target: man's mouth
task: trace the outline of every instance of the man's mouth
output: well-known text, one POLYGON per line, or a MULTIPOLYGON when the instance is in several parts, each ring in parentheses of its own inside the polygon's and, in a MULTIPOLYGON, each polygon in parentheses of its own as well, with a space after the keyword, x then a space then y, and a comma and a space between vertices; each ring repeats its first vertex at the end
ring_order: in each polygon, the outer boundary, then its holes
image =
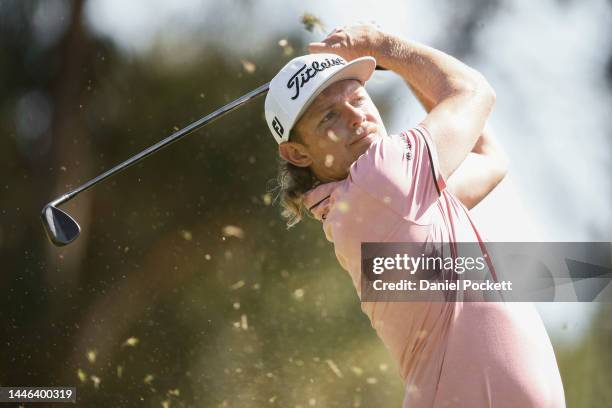
POLYGON ((352 141, 349 145, 350 146, 355 144, 364 139, 370 135, 376 132, 376 129, 374 128, 370 128, 366 129, 362 128, 362 133, 357 136, 357 138, 352 141))

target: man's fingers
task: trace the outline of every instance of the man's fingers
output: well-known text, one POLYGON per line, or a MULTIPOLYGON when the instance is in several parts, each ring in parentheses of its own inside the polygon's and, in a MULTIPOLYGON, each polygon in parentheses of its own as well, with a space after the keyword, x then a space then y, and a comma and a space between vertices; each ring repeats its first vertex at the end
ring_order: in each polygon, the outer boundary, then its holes
POLYGON ((328 35, 328 36, 333 34, 335 33, 343 30, 343 27, 339 26, 335 27, 328 35))
POLYGON ((341 44, 336 42, 337 43, 311 43, 308 47, 309 53, 330 53, 337 54, 344 57, 346 60, 346 56, 343 55, 343 50, 341 44))
POLYGON ((329 51, 329 47, 326 43, 320 42, 314 42, 309 44, 308 49, 310 53, 323 53, 329 51))
POLYGON ((342 46, 343 42, 345 38, 343 35, 337 34, 331 34, 321 42, 314 42, 310 43, 308 48, 310 53, 319 52, 328 52, 332 49, 337 49, 342 46))
POLYGON ((336 32, 327 36, 327 37, 322 41, 327 43, 332 42, 337 42, 341 41, 345 38, 346 34, 338 32, 336 32))

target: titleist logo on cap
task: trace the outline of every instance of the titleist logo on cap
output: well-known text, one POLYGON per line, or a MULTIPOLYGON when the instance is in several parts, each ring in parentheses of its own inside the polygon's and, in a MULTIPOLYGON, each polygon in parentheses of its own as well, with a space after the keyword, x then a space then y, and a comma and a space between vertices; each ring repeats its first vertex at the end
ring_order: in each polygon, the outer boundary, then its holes
POLYGON ((312 62, 311 67, 307 69, 307 64, 304 64, 289 80, 287 84, 287 89, 295 88, 295 95, 291 97, 292 101, 299 97, 300 90, 309 80, 317 75, 317 73, 334 66, 339 65, 346 65, 346 62, 340 58, 332 59, 326 58, 325 61, 316 61, 312 62))

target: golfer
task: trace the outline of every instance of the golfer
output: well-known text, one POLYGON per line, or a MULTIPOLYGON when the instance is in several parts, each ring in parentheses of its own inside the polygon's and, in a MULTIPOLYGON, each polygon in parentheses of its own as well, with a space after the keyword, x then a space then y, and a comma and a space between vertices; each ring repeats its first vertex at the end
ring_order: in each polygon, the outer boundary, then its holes
MULTIPOLYGON (((280 171, 280 198, 289 226, 298 223, 305 210, 322 222, 326 238, 332 242, 340 265, 349 272, 359 294, 361 284, 361 264, 360 247, 362 242, 482 242, 482 238, 468 211, 485 197, 505 175, 505 158, 484 127, 495 101, 495 93, 481 74, 452 57, 432 48, 382 32, 372 26, 354 26, 336 30, 321 42, 309 44, 310 54, 293 59, 272 80, 265 104, 265 115, 282 157, 280 171), (364 87, 377 64, 398 74, 405 80, 426 109, 427 115, 419 124, 397 135, 388 135, 378 111, 364 87)), ((552 346, 537 312, 529 303, 461 302, 381 302, 361 302, 375 330, 397 363, 405 385, 404 407, 565 407, 563 389, 552 346)))

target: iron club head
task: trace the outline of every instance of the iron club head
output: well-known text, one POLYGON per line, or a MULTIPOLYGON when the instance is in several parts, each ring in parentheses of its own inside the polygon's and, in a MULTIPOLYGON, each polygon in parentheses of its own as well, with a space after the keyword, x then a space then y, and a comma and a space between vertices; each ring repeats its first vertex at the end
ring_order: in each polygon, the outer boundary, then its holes
POLYGON ((49 203, 43 208, 41 216, 44 228, 48 236, 52 243, 58 246, 63 246, 69 244, 77 238, 81 231, 79 224, 67 213, 54 206, 54 203, 49 203))

